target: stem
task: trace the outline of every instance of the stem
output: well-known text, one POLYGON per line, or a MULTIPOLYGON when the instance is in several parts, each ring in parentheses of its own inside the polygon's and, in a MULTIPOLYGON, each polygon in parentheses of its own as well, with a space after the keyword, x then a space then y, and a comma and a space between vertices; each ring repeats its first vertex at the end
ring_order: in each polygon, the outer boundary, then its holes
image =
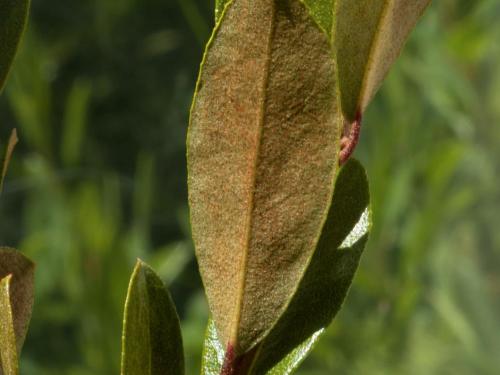
POLYGON ((340 143, 341 145, 341 150, 339 156, 339 164, 342 165, 347 161, 354 151, 357 144, 359 140, 361 128, 362 116, 360 112, 358 112, 355 119, 353 123, 351 123, 349 129, 348 134, 343 136, 340 143))

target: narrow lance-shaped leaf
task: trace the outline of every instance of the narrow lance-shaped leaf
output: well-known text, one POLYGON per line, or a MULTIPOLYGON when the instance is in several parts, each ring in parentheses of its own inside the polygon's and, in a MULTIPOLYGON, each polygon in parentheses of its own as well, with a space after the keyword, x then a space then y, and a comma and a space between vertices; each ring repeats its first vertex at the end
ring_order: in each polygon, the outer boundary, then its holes
POLYGON ((0 180, 0 194, 2 194, 4 181, 6 176, 9 164, 15 147, 18 142, 18 138, 16 129, 13 129, 9 138, 6 149, 4 158, 1 169, 0 180))
MULTIPOLYGON (((355 273, 368 236, 369 224, 369 199, 368 184, 363 167, 357 161, 351 160, 341 170, 337 179, 332 204, 317 249, 294 297, 283 315, 253 355, 250 374, 255 375, 280 375, 291 374, 310 352, 316 342, 335 316, 344 300, 355 273)), ((219 375, 222 367, 225 354, 224 349, 218 340, 214 324, 210 320, 205 341, 202 371, 203 375, 219 375)))
POLYGON ((30 1, 28 0, 0 0, 0 93, 3 88, 18 47, 19 42, 25 28, 27 19, 30 1))
POLYGON ((13 249, 0 247, 0 279, 12 274, 12 279, 10 287, 10 299, 13 315, 17 349, 19 354, 24 343, 29 324, 31 317, 34 299, 34 273, 35 267, 33 263, 21 253, 13 249))
POLYGON ((163 283, 150 267, 142 262, 138 261, 131 278, 125 306, 125 312, 122 342, 122 375, 184 375, 184 359, 179 319, 173 301, 163 283))
POLYGON ((0 375, 18 375, 18 357, 16 345, 16 337, 14 329, 14 315, 10 300, 12 275, 0 279, 0 375))
POLYGON ((193 234, 201 273, 204 281, 210 307, 222 341, 238 355, 249 350, 266 335, 282 313, 296 289, 316 246, 330 204, 338 161, 339 115, 337 107, 335 75, 330 42, 310 16, 308 11, 299 0, 236 0, 228 4, 209 44, 204 58, 192 110, 188 141, 189 196, 193 234))
POLYGON ((392 65, 400 53, 409 34, 431 0, 336 0, 334 43, 337 49, 336 53, 338 68, 339 84, 343 111, 348 120, 353 121, 363 112, 375 94, 392 65))

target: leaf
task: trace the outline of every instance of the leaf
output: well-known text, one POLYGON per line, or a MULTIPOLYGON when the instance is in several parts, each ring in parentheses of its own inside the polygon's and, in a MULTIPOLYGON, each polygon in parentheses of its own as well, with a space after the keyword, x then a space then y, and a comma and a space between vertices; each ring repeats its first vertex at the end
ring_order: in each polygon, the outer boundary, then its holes
POLYGON ((9 375, 18 375, 18 356, 16 346, 16 337, 14 329, 14 315, 10 300, 11 292, 11 285, 12 275, 0 279, 0 359, 0 374, 9 375))
POLYGON ((337 49, 336 53, 342 109, 347 119, 352 121, 364 111, 375 94, 392 65, 400 53, 407 38, 431 0, 337 0, 336 4, 334 42, 337 49))
POLYGON ((131 278, 126 301, 123 333, 122 340, 122 364, 121 375, 147 375, 171 375, 184 374, 184 361, 182 341, 179 319, 173 301, 163 283, 150 267, 141 261, 138 261, 131 278))
POLYGON ((221 371, 223 364, 225 356, 225 350, 223 346, 219 341, 214 321, 211 317, 207 325, 207 329, 205 335, 202 357, 202 362, 201 375, 219 375, 221 371))
POLYGON ((0 93, 3 88, 12 63, 16 54, 19 42, 24 31, 26 25, 30 1, 28 0, 0 0, 0 30, 0 93))
POLYGON ((5 155, 2 166, 0 178, 0 194, 2 193, 3 189, 4 182, 7 172, 10 161, 15 147, 18 142, 18 138, 16 129, 13 129, 10 136, 7 146, 5 155))
POLYGON ((333 22, 334 4, 335 0, 302 0, 308 9, 312 17, 326 34, 331 37, 333 26, 333 22))
POLYGON ((21 253, 13 249, 0 247, 0 279, 12 274, 12 279, 10 287, 10 301, 12 309, 18 354, 21 351, 28 329, 29 324, 31 317, 34 299, 34 273, 35 267, 33 263, 21 253))
POLYGON ((188 141, 189 196, 193 234, 200 269, 208 297, 208 301, 222 341, 238 354, 248 351, 267 334, 286 307, 297 286, 314 251, 330 204, 338 161, 339 115, 337 109, 335 75, 329 40, 313 21, 301 1, 236 0, 228 4, 209 44, 204 58, 192 110, 188 141))
MULTIPOLYGON (((251 375, 280 375, 291 374, 307 356, 325 329, 331 322, 342 305, 356 270, 368 236, 369 224, 368 212, 369 198, 368 184, 365 172, 360 163, 351 159, 340 171, 336 182, 333 200, 317 249, 295 295, 287 309, 276 325, 258 348, 251 371, 251 375)), ((224 349, 217 339, 217 335, 212 320, 208 325, 203 358, 203 375, 219 375, 224 357, 224 349)))

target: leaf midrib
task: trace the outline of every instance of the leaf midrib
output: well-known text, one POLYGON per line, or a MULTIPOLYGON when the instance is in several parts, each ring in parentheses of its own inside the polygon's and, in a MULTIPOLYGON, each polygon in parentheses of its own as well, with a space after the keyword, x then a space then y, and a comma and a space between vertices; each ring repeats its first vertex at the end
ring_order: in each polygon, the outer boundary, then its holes
POLYGON ((247 230, 243 245, 244 250, 239 269, 240 278, 239 282, 239 286, 237 290, 237 302, 235 306, 234 321, 230 331, 230 344, 237 346, 239 328, 242 316, 242 310, 245 291, 249 248, 250 250, 251 236, 254 222, 253 215, 255 204, 255 188, 257 176, 257 170, 259 162, 259 158, 262 142, 262 138, 265 119, 265 111, 270 74, 270 68, 272 57, 272 46, 274 38, 275 25, 276 21, 276 3, 272 0, 268 42, 266 48, 266 59, 264 68, 265 70, 261 89, 262 91, 262 97, 259 109, 259 120, 256 147, 253 166, 250 170, 251 189, 249 191, 249 201, 246 224, 247 230))

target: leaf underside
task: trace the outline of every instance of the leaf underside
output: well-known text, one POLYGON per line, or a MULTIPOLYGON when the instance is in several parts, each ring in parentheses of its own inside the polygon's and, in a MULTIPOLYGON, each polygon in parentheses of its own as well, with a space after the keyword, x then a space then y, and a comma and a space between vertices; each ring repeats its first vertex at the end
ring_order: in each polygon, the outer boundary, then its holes
POLYGON ((0 0, 0 93, 3 88, 18 47, 19 41, 25 28, 27 19, 30 1, 28 0, 0 0))
POLYGON ((122 375, 184 375, 184 359, 179 319, 173 301, 163 283, 150 267, 142 262, 138 261, 131 278, 126 302, 122 342, 122 375))
POLYGON ((337 61, 342 108, 345 115, 349 120, 353 121, 359 113, 363 113, 369 103, 379 88, 386 75, 400 53, 409 34, 416 24, 431 0, 336 0, 334 42, 337 61))
POLYGON ((339 125, 331 47, 327 37, 312 20, 303 4, 298 0, 237 0, 228 4, 210 42, 203 62, 192 110, 188 141, 189 196, 193 234, 198 260, 210 307, 223 342, 234 347, 237 354, 247 351, 266 334, 282 313, 295 290, 315 247, 330 203, 337 164, 339 125))
MULTIPOLYGON (((255 375, 280 375, 291 374, 299 365, 311 350, 323 331, 331 322, 339 310, 344 300, 355 273, 368 236, 369 224, 369 192, 365 171, 359 162, 351 160, 340 170, 331 207, 316 251, 295 295, 284 313, 269 334, 259 346, 250 374, 255 375)), ((203 357, 203 375, 219 375, 224 357, 224 348, 217 339, 214 323, 210 321, 208 326, 203 357)))

